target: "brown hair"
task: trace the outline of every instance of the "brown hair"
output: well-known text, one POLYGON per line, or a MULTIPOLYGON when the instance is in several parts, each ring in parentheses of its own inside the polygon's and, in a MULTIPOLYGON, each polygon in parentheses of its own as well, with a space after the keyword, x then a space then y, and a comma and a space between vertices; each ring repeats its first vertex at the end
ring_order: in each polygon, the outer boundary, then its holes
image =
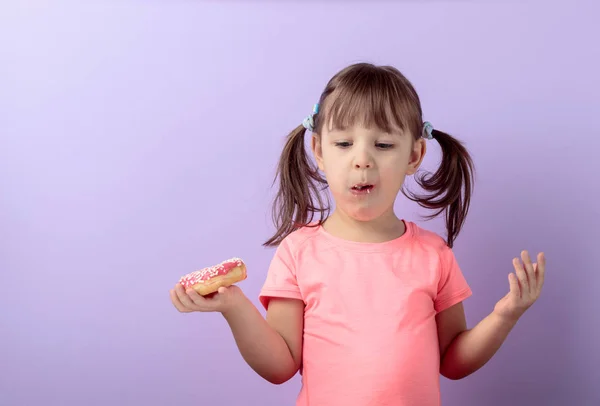
MULTIPOLYGON (((423 134, 423 121, 420 100, 413 86, 396 68, 389 66, 377 66, 366 63, 358 63, 344 68, 329 81, 318 102, 320 111, 314 115, 314 134, 318 137, 325 123, 335 129, 345 129, 359 122, 366 127, 373 126, 387 132, 408 130, 417 141, 423 134)), ((330 210, 329 201, 325 206, 321 191, 327 188, 327 182, 309 158, 304 143, 305 127, 301 124, 289 134, 280 159, 275 180, 279 179, 279 188, 273 203, 273 220, 277 229, 274 235, 265 242, 263 246, 276 246, 290 233, 301 227, 310 226, 316 213, 320 216, 315 225, 321 225, 325 220, 330 210)), ((442 160, 436 173, 422 173, 414 179, 429 194, 417 195, 403 188, 403 194, 423 207, 435 211, 428 219, 434 218, 446 210, 447 245, 451 248, 463 225, 468 211, 473 187, 473 162, 468 152, 461 142, 446 133, 434 129, 431 133, 441 146, 442 160)))

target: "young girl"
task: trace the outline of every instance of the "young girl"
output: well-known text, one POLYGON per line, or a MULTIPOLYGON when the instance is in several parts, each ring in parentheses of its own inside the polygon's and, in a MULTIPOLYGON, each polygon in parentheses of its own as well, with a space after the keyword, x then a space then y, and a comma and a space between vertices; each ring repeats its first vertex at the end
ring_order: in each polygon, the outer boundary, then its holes
POLYGON ((279 385, 300 372, 303 384, 296 406, 384 406, 432 406, 440 404, 439 375, 460 380, 483 366, 497 351, 519 318, 538 299, 544 281, 545 259, 541 253, 534 264, 525 250, 513 262, 515 272, 509 275, 509 293, 497 303, 492 313, 471 329, 467 329, 462 301, 472 295, 451 249, 468 212, 472 185, 472 161, 462 143, 423 120, 419 97, 410 82, 396 68, 357 63, 342 70, 329 81, 312 114, 288 136, 277 172, 281 184, 273 207, 277 231, 264 245, 277 246, 259 300, 267 310, 266 321, 237 285, 220 291, 208 299, 178 285, 171 292, 172 303, 180 311, 221 312, 230 326, 243 359, 264 379, 279 385), (417 196, 402 190, 406 196, 438 214, 445 210, 447 240, 395 215, 393 206, 406 177, 415 174, 425 155, 427 139, 439 142, 443 155, 440 167, 432 176, 416 178, 428 195, 417 196), (311 145, 317 168, 313 167, 303 145, 306 131, 312 132, 311 145), (336 204, 332 213, 320 192, 328 186, 336 204))

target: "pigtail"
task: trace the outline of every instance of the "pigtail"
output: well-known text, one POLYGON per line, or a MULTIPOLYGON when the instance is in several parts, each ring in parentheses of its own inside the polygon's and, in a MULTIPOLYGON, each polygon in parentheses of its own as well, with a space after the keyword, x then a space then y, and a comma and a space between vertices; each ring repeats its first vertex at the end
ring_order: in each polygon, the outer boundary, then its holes
POLYGON ((323 205, 323 197, 320 192, 327 185, 326 181, 320 174, 317 167, 310 162, 304 143, 304 137, 307 129, 301 124, 289 134, 281 155, 274 183, 279 179, 279 188, 273 203, 272 218, 277 230, 275 234, 265 242, 262 246, 277 246, 288 235, 295 230, 312 222, 316 213, 321 215, 319 224, 325 219, 324 213, 329 211, 329 206, 323 205))
POLYGON ((434 129, 431 134, 440 144, 442 153, 442 158, 439 169, 434 174, 423 174, 415 177, 417 184, 430 194, 426 196, 404 193, 409 199, 416 202, 422 207, 437 211, 426 218, 433 218, 446 210, 445 216, 447 232, 447 244, 451 248, 465 221, 468 212, 473 189, 473 180, 474 166, 470 154, 461 142, 448 134, 434 129))

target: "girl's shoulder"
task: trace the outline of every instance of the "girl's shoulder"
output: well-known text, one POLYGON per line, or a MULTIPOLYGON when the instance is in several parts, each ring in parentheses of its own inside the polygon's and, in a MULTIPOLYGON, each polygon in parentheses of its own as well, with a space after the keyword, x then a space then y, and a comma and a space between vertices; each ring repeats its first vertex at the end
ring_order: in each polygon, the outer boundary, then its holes
POLYGON ((293 231, 283 238, 278 248, 281 249, 285 249, 289 251, 296 251, 307 245, 306 243, 316 239, 318 237, 320 225, 318 223, 308 224, 310 225, 300 227, 293 231))
POLYGON ((442 250, 448 248, 447 244, 443 237, 439 234, 435 232, 422 227, 413 222, 406 222, 407 226, 407 230, 411 229, 412 236, 415 241, 423 245, 428 246, 435 249, 442 250))
POLYGON ((312 240, 318 239, 321 235, 320 230, 321 232, 322 226, 318 223, 313 223, 301 227, 292 232, 288 237, 294 244, 298 246, 312 240))

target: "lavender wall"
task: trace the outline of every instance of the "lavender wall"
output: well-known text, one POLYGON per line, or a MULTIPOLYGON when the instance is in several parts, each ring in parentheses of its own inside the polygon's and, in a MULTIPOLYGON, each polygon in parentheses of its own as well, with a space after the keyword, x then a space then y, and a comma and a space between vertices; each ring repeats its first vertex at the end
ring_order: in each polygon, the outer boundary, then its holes
MULTIPOLYGON (((0 189, 0 405, 57 406, 214 404, 219 405, 292 405, 299 387, 298 378, 278 388, 264 382, 245 365, 221 316, 214 314, 179 314, 170 304, 168 292, 180 275, 237 254, 248 261, 250 278, 241 285, 254 302, 273 252, 259 246, 271 231, 268 208, 272 175, 285 134, 309 112, 329 76, 346 64, 361 60, 396 65, 413 81, 421 95, 427 120, 465 140, 477 160, 478 184, 468 222, 455 251, 475 294, 466 304, 469 325, 484 317, 507 291, 512 258, 522 249, 547 252, 549 268, 543 297, 524 317, 494 360, 474 376, 459 382, 442 381, 444 405, 600 405, 600 318, 598 314, 600 199, 599 129, 600 56, 597 2, 566 1, 476 2, 447 1, 365 3, 325 1, 218 3, 183 1, 63 3, 6 2, 0 9, 0 189)), ((406 201, 398 201, 398 212, 412 219, 422 212, 406 201)), ((432 169, 439 157, 434 143, 424 165, 432 169)), ((443 232, 440 220, 421 225, 443 232)))

